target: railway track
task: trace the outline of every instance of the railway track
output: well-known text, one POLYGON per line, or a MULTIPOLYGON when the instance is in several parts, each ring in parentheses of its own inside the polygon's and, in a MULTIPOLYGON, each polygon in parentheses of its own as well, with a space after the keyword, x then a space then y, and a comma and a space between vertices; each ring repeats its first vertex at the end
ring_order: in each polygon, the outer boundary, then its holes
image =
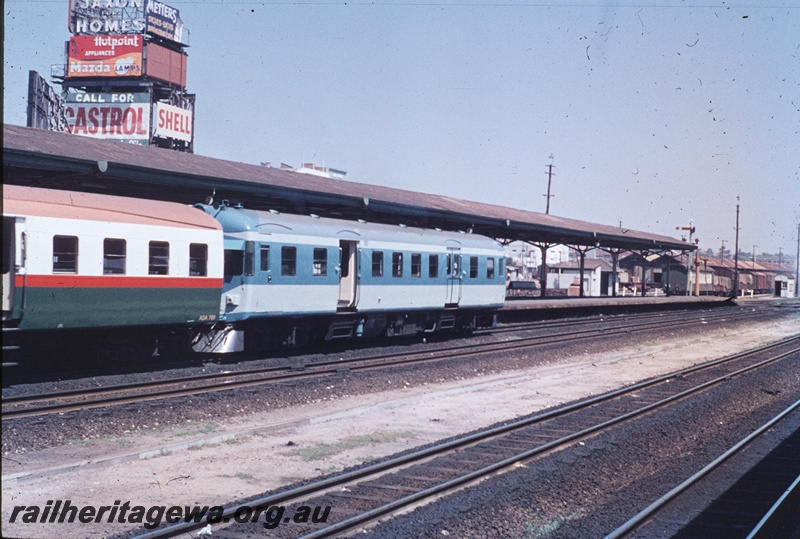
MULTIPOLYGON (((556 409, 450 440, 427 448, 291 489, 274 493, 248 503, 250 510, 266 510, 273 507, 286 507, 289 513, 300 504, 334 507, 325 526, 291 525, 291 536, 303 533, 306 539, 335 536, 360 529, 384 517, 439 498, 536 458, 570 446, 592 436, 662 409, 677 401, 699 395, 724 382, 800 354, 800 334, 772 344, 685 369, 556 409)), ((256 533, 263 530, 263 523, 249 519, 242 520, 241 505, 225 508, 221 521, 236 525, 235 533, 256 533)), ((141 535, 139 539, 172 537, 204 527, 205 522, 176 524, 141 535)))
MULTIPOLYGON (((751 473, 746 485, 737 484, 722 496, 725 500, 716 500, 722 505, 728 505, 728 511, 713 506, 693 520, 681 531, 689 536, 728 537, 731 531, 723 520, 753 521, 748 539, 774 539, 778 537, 793 537, 792 532, 800 531, 797 512, 800 495, 800 478, 796 463, 787 467, 787 461, 796 461, 798 447, 800 443, 800 432, 796 432, 788 441, 788 448, 782 447, 766 456, 758 466, 771 468, 767 476, 760 479, 761 485, 756 478, 760 472, 751 473), (760 507, 772 500, 763 498, 775 490, 774 484, 782 479, 790 485, 778 499, 771 507, 761 513, 760 507), (736 510, 735 520, 726 513, 736 510), (792 452, 794 456, 787 455, 787 451, 792 452)), ((800 409, 800 400, 795 402, 748 435, 693 475, 667 492, 605 537, 605 539, 619 539, 636 535, 649 536, 644 526, 653 526, 668 505, 691 489, 700 487, 712 472, 741 453, 752 443, 792 413, 800 409), (641 530, 645 535, 637 534, 641 530)))
MULTIPOLYGON (((550 326, 535 325, 527 329, 548 331, 547 335, 538 334, 501 342, 448 346, 416 352, 402 352, 372 356, 310 362, 303 365, 283 365, 238 371, 229 371, 186 377, 108 386, 102 386, 16 397, 4 397, 2 403, 2 421, 92 409, 222 391, 240 388, 338 375, 344 372, 354 372, 453 359, 573 342, 583 339, 604 338, 656 329, 667 329, 698 323, 752 319, 755 314, 767 316, 770 311, 741 311, 733 313, 699 313, 687 317, 686 312, 665 316, 648 316, 645 321, 613 320, 610 325, 565 331, 553 334, 550 326)), ((514 328, 515 333, 526 330, 524 326, 514 328)))

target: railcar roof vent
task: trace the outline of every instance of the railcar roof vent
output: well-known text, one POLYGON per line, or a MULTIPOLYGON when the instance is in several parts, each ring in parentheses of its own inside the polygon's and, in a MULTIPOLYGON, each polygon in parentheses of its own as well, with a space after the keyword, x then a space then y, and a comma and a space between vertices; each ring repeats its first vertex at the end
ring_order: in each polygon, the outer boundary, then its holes
POLYGON ((366 224, 366 221, 362 219, 358 219, 358 222, 362 224, 366 224))
POLYGON ((277 215, 281 213, 278 211, 279 210, 269 209, 269 213, 277 215))
POLYGON ((312 214, 314 213, 310 214, 310 217, 314 219, 320 219, 320 216, 316 214, 312 214))

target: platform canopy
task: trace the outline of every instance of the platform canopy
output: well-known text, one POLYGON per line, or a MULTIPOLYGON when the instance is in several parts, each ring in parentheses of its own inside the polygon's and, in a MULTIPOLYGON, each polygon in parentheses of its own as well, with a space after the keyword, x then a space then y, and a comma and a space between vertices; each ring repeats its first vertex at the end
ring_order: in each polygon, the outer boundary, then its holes
POLYGON ((90 138, 5 124, 3 137, 4 183, 113 194, 125 196, 175 201, 191 204, 204 201, 213 194, 214 201, 226 200, 254 209, 272 209, 288 213, 309 214, 419 227, 469 231, 503 240, 519 240, 537 243, 648 251, 689 250, 696 248, 683 241, 666 236, 460 199, 305 174, 276 168, 233 162, 164 149, 90 138))

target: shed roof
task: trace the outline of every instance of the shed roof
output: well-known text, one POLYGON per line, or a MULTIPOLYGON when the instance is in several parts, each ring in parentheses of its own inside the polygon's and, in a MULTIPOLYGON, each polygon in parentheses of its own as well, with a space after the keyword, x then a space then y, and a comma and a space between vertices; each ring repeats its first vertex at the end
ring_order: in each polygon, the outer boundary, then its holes
MULTIPOLYGON (((612 265, 602 259, 584 259, 584 270, 593 270, 599 268, 609 271, 613 269, 612 265)), ((565 261, 557 263, 548 264, 548 269, 567 269, 576 270, 580 269, 580 261, 565 261)))
POLYGON ((189 204, 201 201, 214 192, 217 198, 243 202, 248 208, 264 210, 273 208, 288 213, 306 214, 311 213, 333 217, 454 230, 466 230, 500 239, 630 249, 675 249, 692 250, 694 246, 671 237, 467 200, 303 174, 279 169, 233 162, 186 153, 77 136, 4 124, 4 181, 17 184, 111 193, 135 197, 178 201, 189 204))

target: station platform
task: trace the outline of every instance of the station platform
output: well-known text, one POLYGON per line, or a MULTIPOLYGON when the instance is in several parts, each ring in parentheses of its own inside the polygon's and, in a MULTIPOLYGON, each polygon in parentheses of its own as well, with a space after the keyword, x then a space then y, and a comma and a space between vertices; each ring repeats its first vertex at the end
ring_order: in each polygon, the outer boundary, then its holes
POLYGON ((610 306, 664 305, 685 304, 689 305, 700 304, 707 306, 733 301, 730 297, 708 296, 624 296, 615 297, 559 297, 533 298, 507 298, 502 310, 537 309, 580 308, 610 306))
POLYGON ((618 296, 616 297, 583 297, 513 298, 506 299, 505 305, 499 312, 500 321, 505 322, 528 318, 552 318, 598 314, 617 314, 664 310, 706 308, 735 305, 735 301, 728 297, 708 296, 659 296, 618 296))

